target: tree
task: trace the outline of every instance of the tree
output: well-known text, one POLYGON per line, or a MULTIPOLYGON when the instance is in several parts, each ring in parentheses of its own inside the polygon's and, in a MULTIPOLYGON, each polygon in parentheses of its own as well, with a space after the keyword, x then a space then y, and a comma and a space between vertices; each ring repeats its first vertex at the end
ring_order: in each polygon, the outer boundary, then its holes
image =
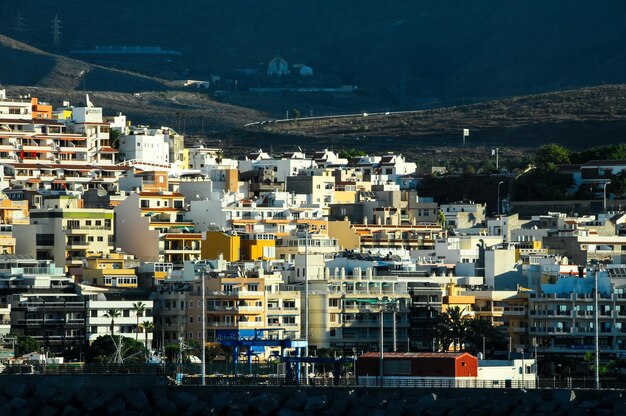
POLYGON ((116 149, 119 149, 119 141, 120 139, 123 135, 121 131, 112 129, 109 133, 109 141, 112 147, 116 149))
POLYGON ((224 154, 223 150, 220 149, 215 152, 215 158, 216 162, 218 165, 222 162, 224 154))
POLYGON ((118 344, 120 347, 120 357, 123 362, 138 362, 145 358, 146 354, 146 348, 139 342, 127 337, 103 335, 97 338, 87 349, 85 358, 87 362, 97 362, 105 364, 111 364, 116 363, 116 351, 118 344))
POLYGON ((446 219, 445 221, 445 215, 443 211, 441 210, 439 210, 437 216, 437 224, 443 227, 445 226, 446 219))
MULTIPOLYGON (((149 349, 148 342, 148 334, 154 330, 154 323, 151 321, 145 321, 140 325, 143 329, 145 336, 145 347, 149 349)), ((149 346, 152 347, 152 345, 149 346)))
POLYGON ((35 339, 31 337, 11 334, 9 334, 9 337, 16 337, 15 352, 16 357, 33 352, 37 352, 41 351, 41 346, 39 342, 35 339))
POLYGON ((439 344, 443 351, 448 351, 451 345, 453 346, 453 350, 456 351, 464 345, 468 332, 469 323, 470 319, 465 315, 465 309, 456 306, 447 310, 446 313, 439 316, 436 326, 436 332, 439 344))
POLYGON ((294 107, 291 111, 290 109, 290 117, 294 119, 297 119, 301 117, 301 113, 299 109, 295 108, 294 107))
POLYGON ((626 191, 626 171, 622 170, 617 175, 611 175, 610 180, 611 178, 610 185, 612 190, 616 197, 617 198, 622 199, 626 191))
POLYGON ((535 156, 535 163, 538 169, 545 171, 553 171, 556 165, 565 164, 570 164, 570 151, 566 148, 557 144, 547 144, 539 147, 535 156))
POLYGON ((107 310, 103 316, 103 317, 112 319, 111 320, 110 329, 111 335, 114 335, 114 322, 115 318, 122 316, 120 310, 113 308, 107 310))
POLYGON ((357 150, 356 151, 353 147, 352 149, 346 149, 339 152, 339 157, 349 159, 355 157, 361 156, 365 156, 365 152, 357 150))
POLYGON ((493 348, 498 347, 505 342, 505 337, 489 320, 480 318, 481 319, 473 319, 468 321, 468 325, 466 329, 467 339, 471 344, 475 353, 482 350, 482 344, 484 340, 486 345, 490 345, 493 348))
POLYGON ((140 302, 133 303, 132 308, 136 315, 136 322, 137 320, 136 328, 135 333, 136 331, 136 336, 135 341, 138 341, 138 335, 140 326, 139 323, 139 318, 144 316, 143 315, 146 310, 146 306, 143 302, 139 301, 140 302))

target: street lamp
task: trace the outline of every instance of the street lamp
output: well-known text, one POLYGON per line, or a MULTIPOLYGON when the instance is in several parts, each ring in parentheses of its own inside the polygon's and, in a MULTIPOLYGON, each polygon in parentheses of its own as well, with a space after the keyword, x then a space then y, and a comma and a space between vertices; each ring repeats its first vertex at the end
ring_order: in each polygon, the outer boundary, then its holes
POLYGON ((603 212, 605 212, 606 214, 607 208, 607 202, 606 189, 607 185, 611 182, 605 182, 603 185, 603 212))
POLYGON ((380 352, 379 361, 379 374, 381 383, 381 387, 383 386, 384 368, 384 312, 389 311, 393 312, 393 352, 396 352, 397 343, 396 326, 396 316, 398 305, 396 300, 388 300, 388 298, 384 298, 379 301, 380 309, 380 331, 379 346, 380 352))
MULTIPOLYGON (((304 289, 305 293, 304 300, 304 315, 305 321, 304 336, 305 343, 304 352, 304 356, 307 357, 309 356, 309 306, 308 279, 308 254, 309 226, 308 222, 305 226, 305 241, 304 274, 304 289)), ((308 380, 308 364, 304 363, 304 371, 302 372, 304 376, 304 380, 308 380)))
POLYGON ((591 265, 591 269, 594 275, 594 332, 595 354, 595 367, 594 371, 595 381, 595 388, 600 390, 599 365, 599 354, 600 356, 599 347, 599 325, 598 294, 598 276, 599 266, 597 260, 593 260, 591 265))
POLYGON ((499 181, 497 187, 497 214, 500 215, 500 185, 501 185, 505 182, 501 181, 499 181))
POLYGON ((202 368, 201 366, 202 371, 201 380, 203 386, 207 385, 206 384, 206 308, 205 285, 205 270, 203 269, 201 276, 201 281, 202 287, 201 291, 202 313, 202 368))

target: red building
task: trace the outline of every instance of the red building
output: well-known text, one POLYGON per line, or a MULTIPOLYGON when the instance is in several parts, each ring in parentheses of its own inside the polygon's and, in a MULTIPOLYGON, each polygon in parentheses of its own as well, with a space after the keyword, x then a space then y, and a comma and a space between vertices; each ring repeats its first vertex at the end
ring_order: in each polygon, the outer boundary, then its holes
MULTIPOLYGON (((383 355, 384 377, 439 378, 476 378, 478 374, 478 358, 468 353, 395 353, 390 352, 383 355)), ((358 377, 375 377, 381 375, 379 371, 380 353, 376 352, 371 352, 359 356, 357 360, 356 371, 358 377)))

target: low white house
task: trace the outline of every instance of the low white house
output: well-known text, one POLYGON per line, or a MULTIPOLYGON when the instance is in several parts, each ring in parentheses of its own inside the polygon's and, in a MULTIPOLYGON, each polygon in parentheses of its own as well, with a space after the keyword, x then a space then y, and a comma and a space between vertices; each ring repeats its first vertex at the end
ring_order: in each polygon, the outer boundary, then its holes
POLYGON ((537 369, 535 359, 520 358, 509 360, 478 360, 478 380, 493 381, 498 381, 504 384, 502 387, 521 387, 532 388, 536 387, 537 379, 537 369))

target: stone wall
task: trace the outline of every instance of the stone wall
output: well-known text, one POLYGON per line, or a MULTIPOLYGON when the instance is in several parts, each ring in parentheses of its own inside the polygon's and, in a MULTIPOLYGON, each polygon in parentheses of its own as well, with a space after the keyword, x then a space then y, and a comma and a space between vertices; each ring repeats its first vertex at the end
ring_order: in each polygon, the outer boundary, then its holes
POLYGON ((0 376, 0 415, 54 415, 71 416, 84 414, 103 415, 170 415, 174 416, 199 415, 272 415, 285 416, 314 414, 319 415, 379 416, 392 415, 462 416, 515 415, 586 415, 593 416, 626 415, 625 391, 609 390, 598 391, 588 390, 430 389, 314 387, 242 386, 188 386, 184 387, 168 386, 165 379, 146 376, 22 376, 0 376))

